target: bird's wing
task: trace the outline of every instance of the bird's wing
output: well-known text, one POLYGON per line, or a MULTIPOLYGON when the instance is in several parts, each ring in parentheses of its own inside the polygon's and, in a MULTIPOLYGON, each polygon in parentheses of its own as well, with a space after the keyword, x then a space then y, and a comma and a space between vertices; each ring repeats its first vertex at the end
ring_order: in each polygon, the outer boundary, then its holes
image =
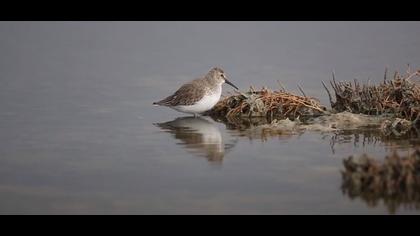
POLYGON ((182 86, 172 95, 171 95, 155 104, 169 106, 188 105, 192 105, 194 104, 202 98, 206 92, 206 90, 201 86, 196 86, 193 81, 182 86))

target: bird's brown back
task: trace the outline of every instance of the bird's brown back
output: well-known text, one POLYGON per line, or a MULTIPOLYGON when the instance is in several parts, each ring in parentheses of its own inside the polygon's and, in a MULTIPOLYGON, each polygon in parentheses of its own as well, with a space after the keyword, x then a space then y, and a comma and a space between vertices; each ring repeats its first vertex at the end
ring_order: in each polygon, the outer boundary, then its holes
POLYGON ((203 79, 196 79, 192 81, 183 85, 173 94, 158 102, 155 102, 154 104, 166 106, 190 105, 192 105, 203 98, 206 93, 207 93, 206 86, 203 85, 207 81, 203 79))

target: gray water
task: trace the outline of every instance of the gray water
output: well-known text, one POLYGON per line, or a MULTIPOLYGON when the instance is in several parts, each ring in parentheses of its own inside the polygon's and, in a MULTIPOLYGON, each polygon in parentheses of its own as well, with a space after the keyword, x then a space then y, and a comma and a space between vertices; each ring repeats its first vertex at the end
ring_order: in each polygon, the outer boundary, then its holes
MULTIPOLYGON (((187 116, 165 107, 153 107, 152 103, 174 92, 181 84, 204 74, 213 66, 221 66, 232 82, 244 91, 250 86, 278 88, 277 79, 289 90, 298 94, 296 85, 300 84, 308 95, 316 97, 329 107, 328 98, 321 84, 331 78, 331 70, 335 71, 338 80, 351 80, 357 78, 362 81, 382 81, 384 69, 405 71, 408 63, 417 70, 420 65, 420 22, 0 22, 0 214, 391 214, 418 214, 420 211, 411 205, 399 205, 394 213, 380 198, 375 206, 359 198, 352 199, 340 190, 343 157, 365 153, 381 158, 395 149, 406 153, 419 143, 417 139, 386 142, 380 140, 363 141, 363 134, 336 134, 310 131, 295 135, 281 135, 265 137, 237 130, 207 117, 197 119, 181 118, 187 116)), ((224 93, 232 91, 231 87, 224 85, 224 93)))

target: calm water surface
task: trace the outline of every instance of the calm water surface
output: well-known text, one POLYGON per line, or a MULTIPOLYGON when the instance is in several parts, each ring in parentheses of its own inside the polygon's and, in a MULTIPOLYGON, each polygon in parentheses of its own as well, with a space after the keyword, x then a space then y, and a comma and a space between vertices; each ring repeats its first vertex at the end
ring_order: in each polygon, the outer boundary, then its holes
MULTIPOLYGON (((403 153, 418 145, 418 139, 386 141, 376 138, 364 139, 363 132, 337 135, 332 133, 308 132, 297 135, 266 136, 236 129, 207 117, 192 119, 170 109, 152 106, 152 102, 160 99, 173 92, 183 83, 206 72, 213 66, 223 67, 231 81, 244 91, 251 85, 258 87, 265 86, 277 88, 277 79, 289 90, 298 93, 296 85, 300 84, 308 95, 316 97, 329 106, 321 81, 328 81, 334 69, 338 80, 382 80, 385 66, 392 70, 404 70, 409 62, 413 68, 420 68, 420 23, 416 22, 0 22, 0 214, 298 214, 418 214, 417 202, 392 206, 378 198, 374 205, 360 198, 352 199, 341 191, 341 178, 342 160, 350 155, 366 153, 382 158, 396 148, 403 153)), ((224 85, 224 92, 232 91, 231 87, 224 85)))

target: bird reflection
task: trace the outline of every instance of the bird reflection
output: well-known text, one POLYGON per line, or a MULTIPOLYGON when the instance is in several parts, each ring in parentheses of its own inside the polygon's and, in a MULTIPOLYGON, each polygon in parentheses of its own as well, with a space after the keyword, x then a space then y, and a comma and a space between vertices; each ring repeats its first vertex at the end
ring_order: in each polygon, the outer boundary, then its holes
POLYGON ((172 121, 154 124, 167 132, 173 134, 174 138, 183 142, 177 144, 182 145, 187 150, 195 155, 205 157, 210 163, 221 164, 223 160, 226 151, 231 149, 235 144, 225 145, 223 141, 222 135, 218 127, 214 123, 203 117, 181 117, 172 121))

